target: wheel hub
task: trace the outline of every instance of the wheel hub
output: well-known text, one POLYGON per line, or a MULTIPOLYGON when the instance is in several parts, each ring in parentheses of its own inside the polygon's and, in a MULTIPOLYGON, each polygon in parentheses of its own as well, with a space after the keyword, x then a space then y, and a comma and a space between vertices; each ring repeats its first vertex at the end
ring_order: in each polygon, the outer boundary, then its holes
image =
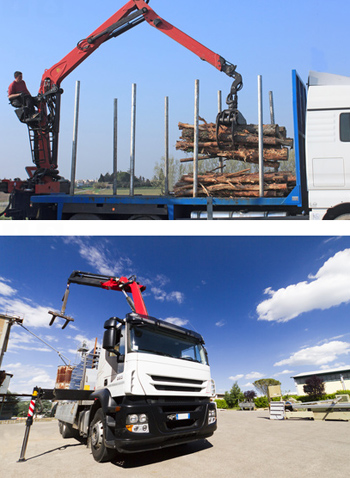
POLYGON ((100 421, 96 423, 95 423, 92 429, 91 440, 92 446, 95 448, 100 448, 102 444, 103 438, 103 426, 101 422, 100 421))

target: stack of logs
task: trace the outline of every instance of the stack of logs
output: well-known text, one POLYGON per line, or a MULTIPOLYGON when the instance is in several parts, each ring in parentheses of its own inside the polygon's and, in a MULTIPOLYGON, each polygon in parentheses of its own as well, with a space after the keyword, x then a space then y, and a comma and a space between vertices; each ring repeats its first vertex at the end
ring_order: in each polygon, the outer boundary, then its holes
MULTIPOLYGON (((237 160, 249 163, 259 163, 258 142, 258 125, 239 125, 235 127, 233 140, 229 126, 219 126, 219 145, 216 136, 216 125, 202 120, 204 124, 199 125, 199 139, 198 144, 199 160, 214 158, 220 158, 226 160, 237 160)), ((294 175, 289 172, 278 172, 280 161, 288 160, 288 147, 293 146, 293 140, 286 137, 286 128, 275 125, 263 125, 264 166, 274 169, 274 172, 264 173, 264 196, 271 197, 284 197, 294 188, 296 180, 294 175)), ((249 173, 249 169, 245 169, 236 173, 208 173, 198 176, 198 184, 199 188, 198 195, 224 197, 252 197, 259 196, 259 175, 255 173, 249 173)), ((176 149, 193 153, 194 147, 194 125, 179 123, 179 128, 182 132, 181 138, 176 144, 176 149)), ((193 175, 186 175, 175 185, 174 192, 176 196, 192 196, 193 175)), ((193 161, 193 157, 180 159, 181 162, 193 161)))
MULTIPOLYGON (((235 173, 207 173, 202 175, 198 175, 198 190, 197 197, 209 196, 235 198, 236 197, 259 197, 259 173, 249 173, 250 169, 246 169, 235 173)), ((272 172, 264 174, 264 197, 284 197, 292 190, 296 183, 296 179, 295 175, 289 172, 272 172)), ((191 197, 193 194, 193 174, 182 176, 179 182, 177 182, 174 188, 174 194, 178 197, 191 197)))

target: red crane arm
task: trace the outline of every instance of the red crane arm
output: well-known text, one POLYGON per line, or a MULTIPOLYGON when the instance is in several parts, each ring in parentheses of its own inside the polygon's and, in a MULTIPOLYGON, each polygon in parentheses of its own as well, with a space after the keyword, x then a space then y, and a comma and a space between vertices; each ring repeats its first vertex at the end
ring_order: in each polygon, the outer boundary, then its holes
POLYGON ((145 286, 138 284, 135 279, 130 280, 125 277, 121 277, 116 280, 112 278, 105 282, 101 282, 101 286, 102 288, 110 290, 130 292, 132 295, 135 312, 142 315, 148 315, 148 313, 144 302, 143 297, 141 292, 145 290, 145 286))
POLYGON ((216 68, 234 79, 226 102, 230 109, 222 111, 222 119, 218 117, 218 124, 227 124, 227 117, 232 125, 236 124, 237 114, 237 93, 243 86, 241 75, 236 72, 236 66, 230 63, 157 15, 148 4, 149 0, 130 0, 99 27, 88 37, 78 42, 77 46, 60 61, 45 71, 42 77, 37 99, 39 116, 27 122, 32 152, 32 158, 36 168, 31 168, 28 188, 33 187, 36 193, 61 192, 58 171, 58 145, 61 95, 63 91, 60 87, 62 81, 103 43, 118 36, 144 21, 150 25, 168 36, 216 68))
POLYGON ((195 54, 200 58, 208 62, 220 71, 223 71, 232 77, 236 67, 227 62, 219 55, 215 53, 180 30, 162 18, 143 0, 130 0, 120 9, 98 28, 87 38, 80 41, 76 47, 61 60, 50 68, 45 71, 42 77, 39 93, 44 93, 50 90, 53 86, 59 87, 64 78, 68 75, 103 43, 108 40, 120 34, 145 20, 150 25, 168 36, 195 54))
POLYGON ((52 315, 52 318, 49 325, 51 326, 57 317, 63 318, 65 322, 62 328, 63 329, 67 326, 69 322, 74 321, 72 317, 65 315, 66 307, 70 290, 70 283, 101 288, 108 290, 120 291, 124 294, 127 301, 132 310, 138 314, 147 316, 148 314, 142 295, 142 293, 146 288, 145 286, 138 283, 135 276, 128 277, 114 277, 98 274, 79 271, 75 270, 71 274, 67 282, 67 287, 62 300, 63 304, 60 312, 54 311, 47 312, 52 315), (126 294, 131 292, 132 299, 126 294))
POLYGON ((94 38, 122 19, 129 16, 136 8, 134 1, 130 0, 120 9, 98 28, 89 36, 87 40, 83 40, 69 53, 61 60, 50 68, 45 71, 42 77, 39 93, 43 93, 55 86, 59 87, 64 78, 66 77, 89 56, 104 42, 109 38, 105 37, 109 34, 107 33, 95 40, 94 43, 88 43, 89 38, 94 38))
POLYGON ((201 59, 206 61, 212 65, 220 71, 222 71, 223 63, 225 60, 219 55, 215 53, 174 26, 162 18, 151 8, 146 4, 144 0, 134 0, 134 3, 139 10, 144 9, 148 11, 143 15, 148 24, 160 31, 182 45, 195 54, 201 59))

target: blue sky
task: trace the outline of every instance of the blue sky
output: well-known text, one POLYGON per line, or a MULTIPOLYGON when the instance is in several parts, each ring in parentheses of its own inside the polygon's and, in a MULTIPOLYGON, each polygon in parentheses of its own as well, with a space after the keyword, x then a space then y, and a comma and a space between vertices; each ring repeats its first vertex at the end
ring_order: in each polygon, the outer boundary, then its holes
MULTIPOLYGON (((221 237, 201 236, 125 236, 121 237, 55 236, 1 236, 0 242, 2 254, 0 272, 0 312, 21 316, 26 326, 74 362, 77 348, 85 338, 91 345, 96 337, 101 341, 104 321, 114 314, 123 317, 129 310, 123 294, 75 285, 71 286, 66 313, 76 320, 63 331, 60 325, 49 327, 48 310, 59 310, 68 277, 73 269, 119 276, 136 274, 139 281, 147 286, 144 296, 149 314, 164 320, 169 320, 195 330, 204 336, 218 393, 229 390, 236 379, 242 390, 253 389, 252 382, 259 378, 273 377, 282 381, 282 391, 295 391, 294 383, 290 376, 303 372, 339 367, 350 364, 349 293, 350 237, 312 236, 229 236, 221 237)), ((29 393, 34 386, 53 387, 57 365, 62 364, 58 355, 18 326, 13 326, 9 346, 2 365, 6 371, 14 374, 10 388, 12 392, 29 393)))
MULTIPOLYGON (((69 179, 72 144, 75 81, 80 80, 81 88, 77 178, 97 178, 100 174, 112 170, 112 131, 113 99, 118 97, 119 113, 119 170, 129 169, 131 90, 132 83, 137 83, 137 117, 136 176, 152 177, 155 163, 164 155, 164 96, 170 96, 170 154, 179 159, 184 154, 175 152, 175 143, 179 136, 178 122, 193 122, 194 80, 200 79, 200 115, 208 121, 214 121, 217 111, 217 91, 222 90, 225 98, 230 88, 230 79, 145 23, 119 37, 103 45, 61 84, 65 91, 62 101, 59 162, 60 173, 69 179)), ((238 65, 237 70, 243 75, 244 87, 239 96, 239 107, 249 123, 257 123, 257 75, 263 76, 265 122, 269 122, 268 91, 272 90, 274 94, 276 122, 287 127, 288 135, 293 137, 292 124, 291 70, 296 69, 306 83, 309 70, 316 70, 350 76, 350 66, 348 56, 348 23, 350 4, 347 0, 337 0, 330 3, 313 0, 270 1, 252 0, 248 2, 203 0, 199 2, 184 0, 169 1, 151 0, 150 5, 158 14, 230 62, 238 65)), ((37 93, 43 72, 64 57, 80 39, 85 38, 124 4, 124 0, 105 0, 99 3, 88 0, 61 0, 57 9, 38 0, 15 0, 0 3, 0 27, 2 34, 0 84, 1 178, 27 177, 24 168, 31 165, 29 143, 25 126, 18 121, 7 99, 7 89, 13 78, 13 71, 20 69, 33 96, 37 93)))

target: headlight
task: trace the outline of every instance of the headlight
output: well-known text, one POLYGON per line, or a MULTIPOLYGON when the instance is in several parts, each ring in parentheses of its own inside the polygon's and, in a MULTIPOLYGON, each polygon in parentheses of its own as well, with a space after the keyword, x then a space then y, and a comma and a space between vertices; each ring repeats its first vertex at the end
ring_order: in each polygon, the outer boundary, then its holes
POLYGON ((148 422, 148 418, 146 414, 143 414, 139 415, 139 422, 142 423, 146 423, 148 422))
POLYGON ((216 408, 212 409, 209 409, 208 416, 208 423, 209 425, 215 423, 217 418, 216 413, 216 408))
POLYGON ((126 427, 130 432, 137 433, 149 433, 148 416, 145 414, 136 415, 138 414, 132 414, 127 416, 126 421, 126 427))
POLYGON ((127 416, 127 422, 125 423, 130 424, 134 424, 138 423, 138 415, 134 414, 130 415, 127 416))

